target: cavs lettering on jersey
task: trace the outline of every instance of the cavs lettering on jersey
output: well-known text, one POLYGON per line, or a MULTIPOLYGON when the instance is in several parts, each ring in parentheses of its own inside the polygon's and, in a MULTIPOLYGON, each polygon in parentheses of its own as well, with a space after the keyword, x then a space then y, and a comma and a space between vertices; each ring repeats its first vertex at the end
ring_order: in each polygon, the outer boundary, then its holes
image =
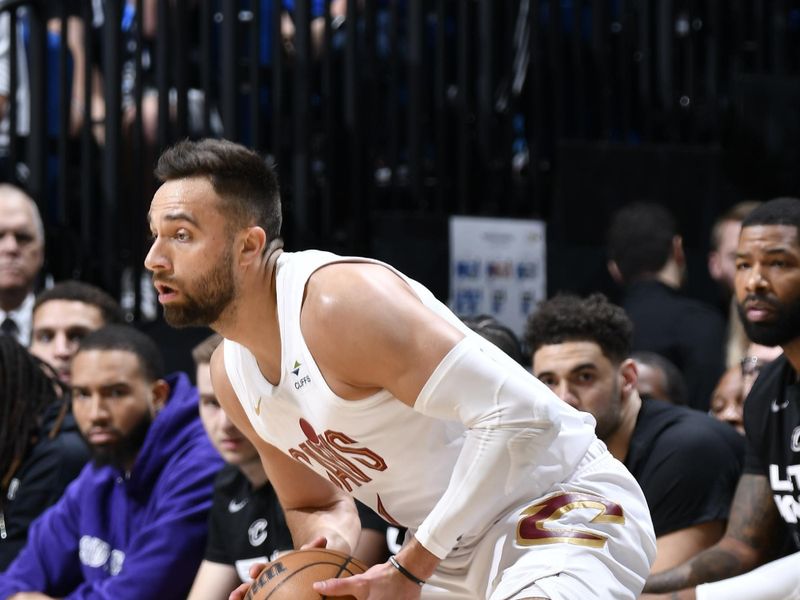
POLYGON ((351 438, 344 433, 328 430, 318 435, 306 419, 301 419, 299 425, 307 439, 288 452, 292 457, 313 467, 318 466, 323 467, 332 483, 351 493, 354 488, 371 481, 370 470, 380 472, 386 470, 387 466, 383 458, 368 448, 360 447, 357 441, 351 438))
MULTIPOLYGON (((300 326, 300 312, 307 279, 320 267, 333 262, 377 262, 361 258, 346 258, 319 251, 284 253, 278 259, 276 280, 281 344, 281 380, 274 386, 264 379, 251 352, 239 344, 226 339, 224 345, 225 367, 233 388, 257 433, 271 444, 317 472, 395 524, 416 528, 430 512, 447 487, 463 443, 465 428, 460 422, 431 418, 416 411, 384 390, 362 400, 346 400, 333 393, 327 385, 304 341, 300 326)), ((562 411, 560 433, 542 456, 541 469, 532 470, 530 497, 536 497, 547 486, 570 475, 594 439, 593 427, 585 422, 585 416, 557 401, 556 411, 562 411)), ((472 332, 424 287, 398 273, 412 288, 424 304, 467 335, 473 336, 498 363, 498 368, 522 368, 493 346, 472 332)), ((498 516, 506 507, 497 505, 498 516)))

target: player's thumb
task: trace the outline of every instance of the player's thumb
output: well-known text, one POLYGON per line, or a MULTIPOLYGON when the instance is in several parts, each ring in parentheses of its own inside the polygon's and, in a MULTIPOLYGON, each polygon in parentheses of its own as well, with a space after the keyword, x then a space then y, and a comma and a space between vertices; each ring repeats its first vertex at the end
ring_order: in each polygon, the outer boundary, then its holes
POLYGON ((245 583, 237 587, 229 596, 228 600, 242 600, 245 598, 250 587, 251 584, 245 583))

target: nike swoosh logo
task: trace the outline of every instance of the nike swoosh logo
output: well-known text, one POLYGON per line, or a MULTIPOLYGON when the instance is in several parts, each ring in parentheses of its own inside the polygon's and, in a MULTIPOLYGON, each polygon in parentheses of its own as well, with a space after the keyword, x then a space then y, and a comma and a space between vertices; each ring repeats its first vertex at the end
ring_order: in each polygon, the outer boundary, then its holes
POLYGON ((246 498, 241 501, 231 500, 228 506, 229 513, 236 513, 242 510, 248 503, 248 499, 246 498))
POLYGON ((262 400, 262 399, 263 398, 259 397, 254 409, 257 416, 260 415, 260 408, 262 400))
POLYGON ((771 405, 771 410, 774 414, 786 408, 789 404, 788 400, 785 400, 780 404, 777 403, 777 399, 773 399, 771 405))

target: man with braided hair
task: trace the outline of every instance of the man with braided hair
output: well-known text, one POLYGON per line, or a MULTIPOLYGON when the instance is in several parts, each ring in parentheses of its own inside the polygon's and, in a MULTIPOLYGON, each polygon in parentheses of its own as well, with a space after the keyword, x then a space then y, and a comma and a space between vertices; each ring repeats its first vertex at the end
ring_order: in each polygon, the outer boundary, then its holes
POLYGON ((0 336, 0 571, 4 571, 25 544, 30 523, 47 508, 59 499, 67 486, 79 473, 89 457, 89 452, 68 409, 68 397, 45 365, 31 355, 11 336, 0 336))
MULTIPOLYGON (((368 258, 342 257, 321 251, 282 252, 280 199, 275 174, 255 152, 222 139, 180 143, 161 155, 156 173, 162 181, 148 212, 153 244, 146 258, 168 322, 174 326, 209 325, 226 339, 211 358, 212 381, 221 407, 256 447, 284 510, 295 547, 327 547, 353 554, 360 527, 353 496, 390 521, 409 528, 407 540, 397 555, 359 575, 313 584, 320 595, 399 600, 426 598, 512 600, 576 598, 636 598, 650 569, 655 547, 651 520, 639 485, 595 436, 593 418, 566 405, 506 354, 471 330, 424 287, 385 264, 368 258)), ((239 588, 230 598, 243 598, 245 588, 239 588)))

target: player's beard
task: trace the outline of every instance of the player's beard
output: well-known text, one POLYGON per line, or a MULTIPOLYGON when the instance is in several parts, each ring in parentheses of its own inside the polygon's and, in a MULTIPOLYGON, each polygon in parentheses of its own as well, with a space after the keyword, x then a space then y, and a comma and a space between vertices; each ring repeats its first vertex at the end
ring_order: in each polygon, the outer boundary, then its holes
POLYGON ((748 296, 745 300, 755 298, 770 305, 774 312, 774 318, 768 322, 752 322, 747 319, 746 312, 741 303, 737 303, 738 312, 748 338, 752 342, 766 346, 782 346, 794 339, 800 337, 800 297, 787 304, 779 302, 775 299, 761 296, 748 296))
POLYGON ((610 395, 611 401, 602 414, 598 414, 596 418, 596 433, 597 437, 605 442, 616 432, 620 425, 622 420, 622 416, 621 405, 622 401, 619 383, 617 379, 618 375, 615 374, 614 385, 610 395))
POLYGON ((217 321, 234 298, 235 290, 231 250, 228 248, 213 268, 198 279, 191 292, 185 289, 181 290, 184 300, 181 304, 176 303, 164 306, 164 315, 167 322, 174 327, 207 326, 217 321))
POLYGON ((92 456, 93 463, 97 466, 111 466, 121 471, 125 471, 131 468, 138 454, 142 447, 152 421, 152 415, 146 410, 141 418, 127 434, 120 435, 115 442, 111 444, 95 445, 88 443, 92 456))

